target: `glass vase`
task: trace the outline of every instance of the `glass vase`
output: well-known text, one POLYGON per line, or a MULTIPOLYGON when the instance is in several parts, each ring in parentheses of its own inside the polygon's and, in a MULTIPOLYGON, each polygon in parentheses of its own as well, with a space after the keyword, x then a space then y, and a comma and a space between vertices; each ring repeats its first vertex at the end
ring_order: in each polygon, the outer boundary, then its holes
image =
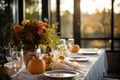
POLYGON ((37 56, 36 52, 36 48, 35 45, 29 44, 25 44, 22 49, 23 49, 23 60, 26 67, 27 69, 27 66, 30 60, 31 60, 31 56, 37 56))

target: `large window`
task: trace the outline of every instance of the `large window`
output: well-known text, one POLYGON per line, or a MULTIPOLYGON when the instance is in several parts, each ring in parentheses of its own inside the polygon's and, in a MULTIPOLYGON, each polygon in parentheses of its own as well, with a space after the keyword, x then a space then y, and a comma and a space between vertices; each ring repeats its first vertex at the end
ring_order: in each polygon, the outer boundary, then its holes
POLYGON ((61 20, 60 18, 61 22, 61 37, 64 38, 69 38, 73 37, 73 1, 75 0, 68 0, 70 1, 64 0, 60 0, 60 16, 61 20))
MULTIPOLYGON (((80 0, 80 5, 81 15, 80 20, 81 18, 80 33, 80 46, 84 48, 106 48, 106 50, 113 51, 115 51, 120 50, 120 40, 119 33, 120 35, 119 23, 120 15, 119 17, 120 9, 120 1, 118 0, 113 0, 115 2, 113 3, 114 5, 112 9, 112 0, 84 0, 80 0), (113 10, 114 16, 112 16, 112 10, 113 10), (114 19, 114 23, 113 21, 114 19)), ((61 0, 60 6, 61 26, 61 37, 65 38, 74 37, 69 34, 72 34, 73 36, 73 26, 69 26, 73 24, 73 19, 70 17, 74 17, 72 15, 74 14, 72 8, 73 10, 73 4, 74 2, 72 0, 68 2, 61 0), (70 6, 68 7, 64 7, 68 5, 70 6), (71 22, 72 22, 72 23, 68 23, 71 22), (68 25, 69 27, 67 28, 68 25)), ((74 33, 76 36, 78 35, 74 33)))
POLYGON ((74 36, 80 37, 80 39, 76 41, 80 42, 80 47, 87 48, 97 47, 98 48, 106 48, 106 50, 113 51, 119 51, 120 49, 120 6, 120 0, 68 0, 70 1, 66 0, 1 0, 0 3, 0 18, 1 16, 0 23, 0 28, 3 28, 7 23, 12 22, 17 22, 17 23, 23 20, 24 19, 36 19, 43 20, 43 17, 47 17, 50 23, 60 22, 59 23, 58 30, 61 38, 74 38, 75 40, 74 36), (74 9, 79 9, 80 11, 80 13, 78 10, 78 14, 80 14, 80 18, 78 15, 74 15, 74 9), (78 30, 80 30, 80 36, 74 31, 77 27, 78 30), (78 17, 81 21, 79 22, 75 22, 74 18, 77 17, 76 19, 78 19, 78 17), (74 6, 74 2, 75 2, 79 1, 81 2, 78 4, 76 3, 74 6), (79 25, 80 25, 81 26, 74 26, 74 24, 79 25), (23 9, 19 6, 24 6, 23 9), (78 8, 78 5, 80 4, 80 8, 78 8), (112 1, 113 3, 113 8, 112 5, 112 1), (24 14, 21 16, 19 15, 24 14), (23 13, 21 11, 22 9, 23 13), (48 13, 50 12, 51 14, 48 13), (50 5, 49 3, 50 1, 50 5))
POLYGON ((112 0, 81 0, 81 46, 84 47, 91 47, 106 48, 106 50, 109 50, 116 51, 120 50, 120 22, 119 24, 120 20, 120 0, 113 0, 113 9, 112 6, 112 0), (112 9, 114 14, 112 16, 112 9))
POLYGON ((91 47, 106 48, 108 50, 112 49, 111 48, 111 41, 110 43, 111 37, 111 0, 81 0, 81 4, 80 2, 81 6, 81 41, 82 45, 80 46, 85 47, 91 47))

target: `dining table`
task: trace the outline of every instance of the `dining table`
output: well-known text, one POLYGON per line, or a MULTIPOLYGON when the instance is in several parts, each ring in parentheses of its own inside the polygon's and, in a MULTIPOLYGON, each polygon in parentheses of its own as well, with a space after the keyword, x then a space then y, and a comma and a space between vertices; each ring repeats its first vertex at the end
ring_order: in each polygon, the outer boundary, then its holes
MULTIPOLYGON (((107 61, 106 50, 103 48, 80 48, 80 50, 78 52, 74 53, 68 52, 68 54, 67 54, 62 62, 59 62, 55 61, 53 69, 50 71, 45 71, 44 73, 38 74, 31 74, 23 64, 23 67, 19 70, 20 71, 16 73, 11 75, 12 79, 13 80, 102 80, 105 73, 106 75, 108 67, 107 61), (48 75, 49 74, 55 71, 59 71, 57 72, 62 71, 75 72, 75 75, 66 77, 67 76, 60 77, 55 76, 55 77, 48 75)), ((56 54, 57 51, 55 51, 51 54, 56 54)))

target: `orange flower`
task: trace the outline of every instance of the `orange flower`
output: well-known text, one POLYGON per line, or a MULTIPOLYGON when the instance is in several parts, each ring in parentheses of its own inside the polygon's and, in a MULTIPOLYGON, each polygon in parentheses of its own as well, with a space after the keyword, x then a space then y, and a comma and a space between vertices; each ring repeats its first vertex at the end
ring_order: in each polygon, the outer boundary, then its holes
POLYGON ((51 26, 47 23, 44 23, 46 28, 49 28, 51 26))
POLYGON ((12 27, 12 28, 14 32, 18 32, 17 33, 21 31, 22 29, 20 25, 16 24, 12 27))
POLYGON ((36 26, 39 32, 39 30, 42 30, 46 28, 44 23, 41 21, 40 20, 36 26))

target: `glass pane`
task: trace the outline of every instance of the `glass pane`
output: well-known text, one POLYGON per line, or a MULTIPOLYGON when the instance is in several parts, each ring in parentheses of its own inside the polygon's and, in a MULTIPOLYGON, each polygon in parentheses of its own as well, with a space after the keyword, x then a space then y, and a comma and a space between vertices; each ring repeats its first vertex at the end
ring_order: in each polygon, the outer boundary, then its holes
POLYGON ((56 23, 56 0, 51 0, 51 21, 52 19, 51 23, 53 24, 56 23))
POLYGON ((120 40, 115 40, 114 43, 114 50, 120 50, 120 40))
POLYGON ((115 0, 114 5, 114 37, 117 38, 119 37, 120 39, 120 0, 115 0))
POLYGON ((84 38, 94 38, 99 37, 103 38, 106 37, 110 37, 111 35, 111 0, 81 0, 81 4, 80 2, 81 6, 81 37, 84 38))
POLYGON ((109 40, 104 41, 102 40, 81 40, 81 44, 82 48, 106 48, 106 50, 110 50, 111 48, 110 49, 111 45, 111 41, 109 40))
POLYGON ((5 27, 6 24, 14 22, 13 21, 13 0, 0 0, 0 30, 4 27, 5 27))
POLYGON ((42 7, 41 0, 25 0, 25 19, 32 19, 37 20, 41 19, 41 15, 42 7))
POLYGON ((68 0, 70 1, 66 0, 59 0, 61 1, 60 4, 60 9, 61 23, 61 37, 64 38, 68 38, 73 37, 73 1, 75 0, 68 0))

